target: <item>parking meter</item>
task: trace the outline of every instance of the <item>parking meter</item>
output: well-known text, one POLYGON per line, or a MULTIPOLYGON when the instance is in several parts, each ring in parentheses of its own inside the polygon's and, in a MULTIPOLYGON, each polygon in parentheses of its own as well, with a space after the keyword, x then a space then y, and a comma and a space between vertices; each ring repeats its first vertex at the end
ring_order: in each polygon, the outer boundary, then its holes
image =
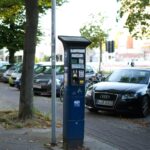
POLYGON ((64 48, 64 92, 63 113, 63 140, 64 148, 69 150, 73 150, 83 146, 84 134, 84 108, 85 102, 84 104, 85 88, 85 62, 86 52, 85 48, 90 44, 90 41, 82 37, 68 36, 58 36, 58 38, 62 41, 64 48))

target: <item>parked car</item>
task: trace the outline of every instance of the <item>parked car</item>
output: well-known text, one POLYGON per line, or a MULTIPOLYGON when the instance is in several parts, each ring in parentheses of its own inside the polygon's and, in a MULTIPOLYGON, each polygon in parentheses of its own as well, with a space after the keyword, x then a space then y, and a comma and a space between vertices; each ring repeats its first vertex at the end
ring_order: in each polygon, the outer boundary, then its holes
POLYGON ((91 78, 95 77, 97 72, 96 71, 91 65, 87 64, 86 66, 85 75, 86 80, 93 79, 91 78))
POLYGON ((9 76, 9 81, 8 82, 10 86, 15 86, 15 82, 17 78, 20 78, 22 73, 22 64, 18 66, 13 73, 12 72, 10 78, 9 76))
POLYGON ((1 61, 0 59, 0 67, 6 64, 10 64, 9 63, 8 61, 1 61))
MULTIPOLYGON (((35 76, 34 78, 33 87, 34 94, 40 95, 44 95, 49 96, 51 95, 51 86, 52 80, 51 78, 52 68, 51 66, 47 66, 44 72, 35 76)), ((57 64, 56 67, 56 93, 59 94, 59 90, 60 91, 59 89, 61 84, 62 81, 63 83, 64 70, 64 66, 61 64, 57 64)))
POLYGON ((85 101, 86 107, 89 111, 94 112, 96 112, 100 110, 110 111, 123 112, 128 112, 140 115, 140 116, 144 117, 148 115, 150 103, 150 69, 126 68, 128 69, 120 69, 115 71, 103 81, 93 85, 88 88, 85 97, 85 101))
POLYGON ((1 66, 0 69, 0 81, 2 81, 3 73, 7 70, 13 65, 11 64, 5 64, 1 66))
MULTIPOLYGON (((44 72, 46 68, 50 66, 50 64, 46 63, 48 64, 42 63, 38 63, 34 65, 34 76, 35 76, 44 72)), ((16 88, 20 89, 21 83, 21 78, 22 74, 19 76, 18 76, 14 82, 16 88)))
POLYGON ((19 68, 20 64, 15 64, 12 66, 4 72, 2 77, 2 81, 6 83, 9 81, 9 78, 11 75, 17 68, 18 66, 19 68))

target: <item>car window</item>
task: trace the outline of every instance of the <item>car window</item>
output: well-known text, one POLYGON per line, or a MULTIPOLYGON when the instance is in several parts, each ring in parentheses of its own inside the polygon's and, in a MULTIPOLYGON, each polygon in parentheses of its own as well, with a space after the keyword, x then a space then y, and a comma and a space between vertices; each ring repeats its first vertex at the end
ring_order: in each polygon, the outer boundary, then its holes
POLYGON ((6 70, 7 69, 7 65, 4 65, 0 67, 0 70, 6 70))
POLYGON ((16 65, 15 73, 21 73, 22 71, 22 65, 18 65, 17 67, 16 65))
MULTIPOLYGON (((62 65, 56 65, 56 69, 55 67, 56 71, 55 69, 56 73, 57 74, 63 74, 64 72, 64 66, 62 65)), ((45 70, 42 72, 46 74, 51 74, 52 73, 52 69, 51 66, 46 66, 45 70)))
POLYGON ((46 66, 46 67, 43 73, 47 74, 51 74, 52 70, 51 66, 46 66))
POLYGON ((16 68, 16 66, 12 66, 8 69, 11 70, 15 70, 16 68))
POLYGON ((38 66, 34 69, 34 73, 38 74, 43 72, 46 68, 46 66, 38 66))
POLYGON ((56 67, 56 74, 63 74, 64 72, 64 66, 63 65, 59 65, 57 66, 56 67))
POLYGON ((142 70, 131 70, 125 69, 123 70, 118 70, 113 72, 107 79, 107 81, 112 82, 117 82, 130 83, 145 84, 147 84, 149 80, 150 74, 150 72, 142 70))
POLYGON ((91 66, 87 65, 86 68, 86 73, 94 73, 94 72, 91 66))

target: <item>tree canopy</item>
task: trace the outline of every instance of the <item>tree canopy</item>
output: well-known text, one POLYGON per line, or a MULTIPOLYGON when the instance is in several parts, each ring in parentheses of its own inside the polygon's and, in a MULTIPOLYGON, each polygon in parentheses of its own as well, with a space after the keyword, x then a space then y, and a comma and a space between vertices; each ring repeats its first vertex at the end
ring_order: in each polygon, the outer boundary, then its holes
POLYGON ((80 28, 80 31, 81 35, 91 41, 91 44, 87 47, 92 48, 98 48, 99 46, 100 52, 99 67, 99 71, 101 70, 102 54, 102 45, 105 41, 108 35, 108 33, 107 35, 108 30, 104 29, 104 24, 105 16, 104 18, 101 14, 97 14, 99 15, 97 16, 92 15, 92 18, 88 24, 87 22, 85 26, 84 24, 84 26, 80 28))
MULTIPOLYGON (((15 62, 14 55, 16 51, 23 50, 24 48, 23 44, 24 42, 24 37, 26 20, 25 13, 25 5, 24 0, 1 0, 0 3, 0 37, 1 39, 0 44, 0 48, 2 48, 6 47, 9 52, 9 61, 10 63, 14 63, 15 62)), ((38 0, 38 10, 40 13, 44 13, 47 9, 51 7, 51 1, 49 0, 38 0)), ((57 0, 57 5, 61 5, 65 0, 57 0)), ((37 38, 38 42, 41 34, 40 30, 38 29, 37 38)))
POLYGON ((105 16, 104 18, 101 14, 97 14, 99 15, 95 18, 95 16, 94 15, 90 15, 92 16, 91 20, 82 27, 81 26, 80 31, 81 35, 85 37, 92 42, 89 46, 89 48, 94 48, 94 47, 96 48, 100 46, 100 42, 103 42, 101 43, 105 42, 106 38, 108 35, 107 36, 107 32, 104 28, 104 22, 105 16))
MULTIPOLYGON (((21 12, 25 12, 25 18, 24 16, 25 21, 24 36, 23 45, 24 49, 23 60, 23 64, 21 82, 20 96, 19 111, 18 117, 23 120, 34 117, 33 116, 33 87, 32 82, 33 84, 34 71, 34 67, 35 53, 37 40, 36 38, 37 34, 38 20, 38 16, 39 12, 45 13, 44 12, 44 10, 51 7, 51 1, 47 0, 31 0, 33 1, 25 0, 1 0, 0 3, 0 21, 4 22, 7 20, 11 20, 14 15, 15 17, 17 13, 21 11, 21 12), (8 7, 8 12, 7 14, 4 10, 6 9, 6 11, 8 7)), ((66 0, 57 0, 57 4, 60 5, 66 0)), ((18 19, 20 19, 20 17, 16 20, 15 25, 19 24, 18 23, 18 19)), ((9 27, 13 24, 15 23, 13 22, 9 23, 9 27)), ((15 33, 14 36, 16 36, 15 33)))
POLYGON ((150 38, 150 4, 149 0, 117 0, 120 1, 120 8, 118 12, 120 18, 126 18, 125 27, 129 29, 129 31, 133 37, 138 38, 142 38, 147 37, 145 38, 150 38))
POLYGON ((11 18, 7 18, 7 17, 1 21, 0 28, 0 40, 1 38, 0 44, 0 48, 2 48, 6 47, 9 52, 9 61, 10 63, 14 63, 15 62, 14 57, 15 52, 21 50, 23 50, 24 35, 25 31, 24 32, 25 20, 25 15, 23 11, 17 11, 19 12, 15 15, 12 15, 11 18))

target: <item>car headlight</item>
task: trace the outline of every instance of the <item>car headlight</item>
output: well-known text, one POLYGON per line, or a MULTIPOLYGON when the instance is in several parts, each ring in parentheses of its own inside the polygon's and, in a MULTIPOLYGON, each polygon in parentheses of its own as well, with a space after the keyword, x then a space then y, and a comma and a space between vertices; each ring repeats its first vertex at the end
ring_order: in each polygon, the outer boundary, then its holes
POLYGON ((88 88, 86 92, 85 96, 88 97, 92 96, 93 88, 92 86, 88 88))
MULTIPOLYGON (((56 79, 56 85, 59 86, 61 85, 61 83, 59 79, 56 79)), ((48 81, 48 85, 51 85, 52 81, 51 79, 48 81)))
POLYGON ((58 79, 56 79, 56 85, 59 86, 61 85, 61 81, 58 79))
POLYGON ((52 83, 51 79, 48 81, 48 85, 51 85, 51 81, 52 83))
POLYGON ((133 93, 128 94, 130 93, 122 95, 122 98, 120 99, 124 100, 128 100, 137 98, 137 94, 133 93))
POLYGON ((17 76, 16 81, 19 81, 20 79, 20 77, 18 77, 17 76))

